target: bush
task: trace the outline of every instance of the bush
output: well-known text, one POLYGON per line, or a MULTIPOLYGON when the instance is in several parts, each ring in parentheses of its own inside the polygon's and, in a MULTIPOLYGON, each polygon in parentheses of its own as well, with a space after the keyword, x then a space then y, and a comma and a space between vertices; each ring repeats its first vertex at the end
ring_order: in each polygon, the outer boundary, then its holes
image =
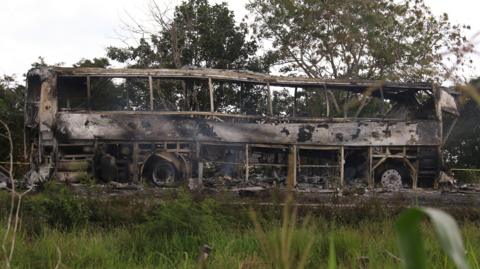
POLYGON ((83 227, 87 225, 92 215, 92 202, 85 199, 76 197, 63 186, 50 185, 42 194, 30 197, 25 200, 23 212, 25 227, 26 226, 36 231, 40 231, 42 226, 55 228, 61 230, 69 230, 76 227, 83 227))

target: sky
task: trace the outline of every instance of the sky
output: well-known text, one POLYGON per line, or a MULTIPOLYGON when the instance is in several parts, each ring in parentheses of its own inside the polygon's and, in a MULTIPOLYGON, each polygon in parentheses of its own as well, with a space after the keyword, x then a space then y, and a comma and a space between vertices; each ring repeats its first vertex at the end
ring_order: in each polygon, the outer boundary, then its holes
MULTIPOLYGON (((126 31, 123 26, 130 21, 129 16, 142 23, 148 23, 148 6, 151 0, 0 0, 0 75, 15 75, 19 81, 33 62, 37 61, 39 56, 43 57, 49 64, 63 63, 66 67, 84 58, 105 57, 106 46, 123 46, 126 31)), ((472 29, 466 36, 471 36, 480 31, 480 22, 479 18, 480 0, 425 0, 435 14, 447 13, 452 22, 470 25, 472 29)), ((248 14, 244 7, 248 0, 226 0, 238 20, 248 14)), ((480 75, 480 56, 474 56, 474 68, 463 75, 468 78, 480 75)), ((181 0, 157 0, 158 5, 163 8, 172 9, 181 0)), ((222 2, 221 0, 210 0, 211 3, 222 2)), ((480 43, 476 48, 480 52, 480 43)), ((480 37, 476 39, 480 42, 480 37)))

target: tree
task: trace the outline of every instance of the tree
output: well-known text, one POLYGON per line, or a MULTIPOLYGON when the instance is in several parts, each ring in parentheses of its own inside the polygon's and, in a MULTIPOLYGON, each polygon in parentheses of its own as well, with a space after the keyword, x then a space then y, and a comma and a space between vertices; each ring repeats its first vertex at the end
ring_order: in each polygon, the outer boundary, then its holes
POLYGON ((152 19, 155 23, 153 31, 147 31, 148 26, 138 24, 130 28, 133 32, 140 33, 142 37, 138 40, 138 45, 125 48, 111 47, 107 48, 107 55, 112 59, 124 63, 131 61, 130 67, 156 67, 179 68, 187 66, 228 69, 247 69, 257 71, 265 70, 265 66, 260 65, 261 61, 255 57, 257 46, 255 40, 248 40, 248 29, 246 23, 236 24, 233 11, 229 10, 226 3, 210 5, 207 0, 188 0, 175 7, 173 18, 169 19, 165 12, 153 0, 150 10, 152 19))
MULTIPOLYGON (((229 10, 226 3, 210 5, 207 0, 188 0, 175 7, 172 19, 168 18, 165 11, 161 10, 157 4, 153 1, 150 9, 152 18, 155 23, 153 31, 147 31, 147 26, 137 24, 130 28, 133 32, 141 34, 137 46, 130 46, 125 48, 111 47, 107 49, 108 58, 127 64, 131 67, 178 68, 189 67, 195 67, 229 69, 242 69, 261 72, 268 71, 268 62, 256 56, 257 46, 255 39, 250 39, 248 29, 245 23, 236 24, 233 11, 229 10)), ((258 102, 266 98, 265 90, 255 88, 250 85, 233 85, 221 84, 214 85, 215 91, 214 103, 216 111, 234 111, 247 114, 260 113, 266 105, 258 102)), ((161 89, 157 96, 161 104, 160 109, 193 110, 208 110, 204 105, 208 103, 207 84, 189 81, 180 84, 163 79, 161 89)))
POLYGON ((108 59, 104 57, 100 57, 102 58, 93 58, 92 60, 88 59, 82 59, 75 64, 72 66, 77 68, 80 67, 89 67, 106 68, 110 66, 110 63, 108 59))
MULTIPOLYGON (((460 101, 461 106, 460 109, 460 115, 456 124, 445 146, 448 161, 454 165, 466 168, 479 168, 480 166, 480 104, 472 98, 465 94, 460 101)), ((480 77, 470 82, 470 83, 476 90, 478 96, 480 93, 480 77)))
MULTIPOLYGON (((25 87, 16 83, 15 78, 11 76, 5 76, 0 79, 0 119, 11 129, 13 144, 16 145, 23 145, 23 139, 24 105, 25 87)), ((0 139, 0 161, 5 161, 8 159, 9 149, 8 140, 4 139, 0 139)), ((22 146, 16 146, 13 155, 15 160, 21 159, 22 153, 22 146)), ((3 132, 0 136, 6 135, 3 132)))
POLYGON ((247 7, 255 16, 254 26, 258 29, 259 37, 272 42, 272 49, 269 53, 273 56, 283 72, 300 72, 312 77, 362 79, 383 79, 401 81, 434 79, 438 81, 447 79, 466 63, 464 56, 471 48, 462 32, 462 28, 469 27, 450 24, 447 14, 436 18, 422 0, 406 0, 402 1, 382 0, 345 0, 341 1, 319 0, 300 0, 296 1, 274 0, 252 0, 247 7), (454 63, 454 69, 446 68, 445 63, 448 59, 454 63))

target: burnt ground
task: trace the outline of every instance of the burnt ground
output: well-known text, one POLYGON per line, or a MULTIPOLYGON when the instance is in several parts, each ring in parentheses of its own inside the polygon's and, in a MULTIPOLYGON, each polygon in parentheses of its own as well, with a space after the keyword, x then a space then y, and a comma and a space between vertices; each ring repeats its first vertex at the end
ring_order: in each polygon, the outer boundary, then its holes
MULTIPOLYGON (((308 207, 354 207, 367 205, 372 202, 390 208, 416 206, 425 206, 441 208, 463 208, 480 209, 480 190, 472 188, 465 189, 435 190, 411 190, 389 191, 378 190, 370 191, 365 189, 345 191, 341 192, 324 190, 298 191, 294 193, 295 201, 297 205, 308 207)), ((102 199, 131 198, 155 202, 161 202, 163 198, 172 197, 184 188, 160 188, 136 185, 118 184, 96 185, 92 186, 76 184, 68 186, 72 191, 80 196, 88 196, 102 199)), ((245 188, 231 188, 227 189, 207 188, 191 192, 198 197, 211 197, 223 203, 240 204, 279 205, 285 200, 287 191, 283 189, 256 187, 247 187, 245 188)))

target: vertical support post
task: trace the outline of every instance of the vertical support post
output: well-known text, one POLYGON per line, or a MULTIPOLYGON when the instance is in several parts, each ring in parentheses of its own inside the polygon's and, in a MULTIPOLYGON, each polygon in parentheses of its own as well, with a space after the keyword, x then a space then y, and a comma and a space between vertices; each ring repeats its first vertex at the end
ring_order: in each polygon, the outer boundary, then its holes
POLYGON ((153 80, 152 76, 149 76, 148 81, 149 79, 149 90, 150 106, 150 110, 154 111, 154 103, 153 86, 153 80))
MULTIPOLYGON (((59 162, 59 154, 54 154, 54 156, 53 161, 51 157, 49 157, 50 162, 49 165, 51 169, 53 165, 54 170, 54 174, 55 176, 58 172, 58 165, 57 165, 59 162)), ((53 144, 54 153, 55 152, 57 152, 58 148, 58 142, 56 138, 54 138, 52 142, 53 144)))
POLYGON ((132 157, 132 162, 133 168, 132 166, 131 170, 133 174, 133 181, 135 182, 139 182, 139 171, 140 173, 138 162, 139 164, 139 146, 137 142, 134 142, 133 144, 132 157))
POLYGON ((326 104, 326 117, 330 117, 330 107, 328 95, 326 84, 324 82, 323 86, 325 98, 326 104))
POLYGON ((214 113, 214 105, 213 90, 213 86, 212 79, 210 78, 208 78, 209 95, 210 105, 210 112, 214 113))
POLYGON ((414 187, 412 188, 417 189, 418 185, 418 181, 419 167, 419 160, 417 159, 414 164, 415 169, 415 173, 412 182, 413 180, 414 187))
POLYGON ((343 111, 343 115, 344 119, 348 118, 348 112, 350 108, 350 102, 351 94, 350 92, 346 92, 346 96, 344 100, 343 101, 343 106, 342 104, 343 111))
POLYGON ((184 94, 184 100, 183 109, 184 111, 188 111, 189 109, 189 102, 190 104, 189 100, 187 86, 185 79, 183 80, 181 81, 183 82, 181 82, 184 94))
POLYGON ((345 162, 344 157, 345 157, 344 150, 344 146, 341 146, 340 148, 339 157, 340 161, 339 159, 340 176, 340 187, 342 187, 343 189, 344 183, 344 166, 345 162))
POLYGON ((287 190, 290 191, 294 189, 297 183, 297 147, 296 145, 292 145, 289 150, 288 161, 288 167, 287 186, 287 190))
POLYGON ((87 92, 87 108, 89 112, 91 109, 91 81, 90 76, 87 76, 86 80, 87 92))
MULTIPOLYGON (((130 92, 130 88, 125 87, 125 85, 126 84, 122 85, 122 90, 125 90, 125 103, 126 101, 125 105, 126 110, 130 110, 131 106, 130 108, 130 95, 129 90, 130 92)), ((124 110, 125 110, 125 109, 121 109, 124 110)))
MULTIPOLYGON (((95 170, 95 166, 93 158, 90 162, 91 162, 90 169, 91 176, 95 176, 96 175, 95 170)), ((98 141, 97 139, 99 138, 95 138, 93 146, 95 152, 97 152, 98 148, 98 141)), ((40 150, 39 153, 41 152, 40 150)))
POLYGON ((270 117, 271 116, 273 115, 272 98, 272 94, 271 90, 270 85, 271 84, 267 83, 268 99, 268 108, 267 113, 270 117))
POLYGON ((297 104, 297 91, 298 87, 295 87, 294 94, 294 103, 292 116, 294 117, 296 116, 297 104))
POLYGON ((374 180, 373 161, 373 149, 370 145, 370 147, 368 147, 368 161, 367 166, 368 164, 367 171, 368 173, 367 178, 368 184, 370 189, 373 190, 374 188, 374 180))
POLYGON ((196 145, 196 157, 198 165, 197 169, 199 170, 197 171, 198 177, 198 183, 200 186, 203 185, 203 162, 201 159, 200 153, 201 147, 200 143, 197 140, 196 145))
POLYGON ((245 144, 245 181, 248 182, 249 180, 249 145, 247 144, 245 144))
MULTIPOLYGON (((434 98, 435 107, 437 120, 439 124, 438 132, 438 136, 440 139, 440 141, 444 141, 443 126, 444 125, 442 111, 440 104, 441 93, 442 89, 435 87, 434 83, 432 81, 432 90, 434 98)), ((437 152, 438 160, 436 172, 436 179, 434 183, 434 187, 435 186, 439 184, 438 179, 441 171, 444 166, 443 149, 442 151, 443 145, 444 144, 441 144, 437 146, 437 152)))
POLYGON ((412 189, 415 190, 417 189, 418 183, 418 167, 417 163, 413 164, 407 159, 409 158, 404 157, 404 161, 405 163, 409 168, 411 173, 410 174, 412 178, 412 189))
POLYGON ((386 116, 384 115, 386 111, 385 110, 385 101, 384 97, 383 84, 380 88, 381 99, 382 103, 381 108, 382 117, 386 116))
POLYGON ((160 100, 157 100, 162 103, 163 109, 168 109, 168 107, 165 102, 165 100, 163 100, 163 95, 161 93, 160 80, 158 77, 156 80, 155 86, 157 94, 157 95, 160 100))

